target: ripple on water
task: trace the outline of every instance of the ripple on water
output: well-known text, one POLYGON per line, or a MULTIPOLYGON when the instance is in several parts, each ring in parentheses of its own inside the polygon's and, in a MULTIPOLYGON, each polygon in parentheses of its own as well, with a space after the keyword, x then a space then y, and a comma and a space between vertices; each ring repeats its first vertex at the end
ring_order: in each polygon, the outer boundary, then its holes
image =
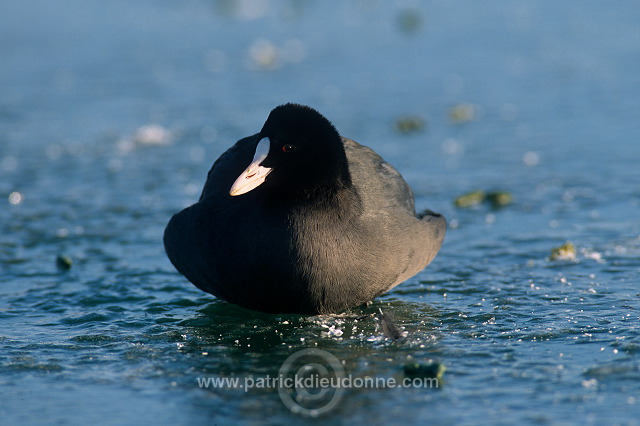
POLYGON ((67 317, 60 320, 61 323, 69 325, 79 325, 98 322, 99 323, 105 323, 111 321, 112 317, 103 314, 97 313, 89 313, 84 315, 71 317, 67 317))
POLYGON ((262 6, 251 25, 237 21, 238 10, 201 1, 165 8, 162 2, 115 2, 112 8, 90 6, 95 2, 11 3, 31 24, 25 51, 24 26, 11 13, 0 16, 3 74, 0 111, 0 350, 1 420, 7 423, 128 424, 141 419, 150 424, 261 423, 287 424, 304 421, 287 411, 275 390, 200 389, 195 379, 202 376, 248 378, 277 374, 285 358, 303 348, 319 348, 336 355, 349 375, 401 378, 404 363, 442 362, 447 369, 440 389, 350 389, 335 411, 317 421, 337 424, 420 423, 465 424, 590 423, 637 424, 640 340, 638 143, 628 136, 637 133, 637 70, 634 43, 619 43, 620 39, 638 39, 637 10, 547 1, 544 7, 527 0, 511 6, 468 2, 465 14, 445 2, 410 3, 417 15, 443 17, 412 33, 393 33, 398 11, 394 2, 348 2, 335 20, 323 20, 327 36, 301 40, 309 54, 304 61, 259 73, 230 66, 208 70, 198 61, 170 61, 166 58, 201 57, 216 39, 228 44, 227 65, 234 64, 267 26, 276 24, 282 37, 292 28, 322 20, 323 1, 304 9, 270 13, 262 6), (354 134, 388 152, 418 194, 417 203, 443 212, 451 224, 442 251, 427 269, 370 305, 339 316, 270 315, 247 311, 200 292, 176 273, 162 251, 162 231, 170 215, 196 200, 211 162, 230 142, 261 121, 274 100, 256 86, 314 101, 354 134), (460 210, 451 201, 465 190, 509 190, 514 202, 500 210, 485 206, 460 210), (401 114, 428 117, 430 132, 408 136, 392 133, 398 102, 408 109, 401 114), (449 73, 452 27, 482 64, 449 73), (445 103, 460 104, 462 93, 483 113, 461 126, 447 123, 445 103), (418 47, 439 60, 403 69, 403 78, 386 78, 398 70, 388 54, 411 56, 418 47), (152 120, 173 143, 121 143, 152 120), (377 70, 373 79, 349 80, 362 73, 336 73, 335 87, 316 87, 332 63, 339 68, 377 70), (577 247, 575 261, 550 261, 551 249, 570 241, 577 247), (383 334, 377 308, 382 308, 405 336, 396 341, 383 334), (366 39, 378 46, 379 56, 348 55, 366 39), (59 17, 77 14, 84 16, 108 15, 80 26, 59 17), (54 69, 50 87, 31 97, 49 68, 54 69), (70 270, 59 272, 54 261, 59 254, 73 259, 70 270), (519 114, 496 113, 507 97, 519 114), (335 51, 345 59, 327 62, 315 53, 335 51), (243 25, 243 37, 224 37, 233 25, 243 25), (108 68, 93 54, 97 45, 110 60, 108 68), (68 45, 69 28, 78 40, 73 49, 55 48, 68 45), (348 87, 356 88, 353 99, 337 99, 348 87), (302 68, 308 84, 292 84, 302 68), (193 27, 175 37, 186 21, 193 27))
POLYGON ((62 371, 64 368, 61 364, 55 363, 50 363, 37 361, 36 359, 28 356, 21 357, 14 357, 5 365, 1 368, 8 373, 16 373, 28 371, 42 373, 54 373, 62 371))
POLYGON ((121 341, 121 338, 117 338, 113 336, 105 334, 84 334, 82 335, 77 335, 70 338, 70 340, 75 342, 82 343, 86 343, 100 345, 105 343, 116 342, 121 341))
POLYGON ((592 378, 602 382, 608 381, 613 382, 626 382, 637 383, 640 379, 640 365, 637 360, 623 360, 621 361, 613 362, 591 367, 584 372, 584 376, 588 378, 592 378))

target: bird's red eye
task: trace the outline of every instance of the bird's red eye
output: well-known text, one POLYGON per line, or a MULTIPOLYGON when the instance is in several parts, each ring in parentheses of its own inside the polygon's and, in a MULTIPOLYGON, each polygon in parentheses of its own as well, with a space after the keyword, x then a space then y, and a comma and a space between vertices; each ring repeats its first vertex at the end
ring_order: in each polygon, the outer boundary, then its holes
POLYGON ((282 151, 286 153, 293 151, 296 148, 292 145, 288 144, 282 147, 282 151))

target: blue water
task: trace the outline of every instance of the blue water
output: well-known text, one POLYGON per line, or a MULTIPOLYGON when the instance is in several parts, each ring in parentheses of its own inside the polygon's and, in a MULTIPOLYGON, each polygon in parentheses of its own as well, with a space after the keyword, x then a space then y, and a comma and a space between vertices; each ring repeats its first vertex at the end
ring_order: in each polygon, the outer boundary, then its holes
POLYGON ((637 2, 448 1, 442 2, 199 1, 8 1, 0 3, 0 417, 2 424, 203 424, 304 422, 342 424, 421 422, 435 424, 640 424, 640 412, 640 71, 640 7, 637 2), (373 303, 342 317, 267 315, 243 310, 197 290, 173 269, 163 252, 161 236, 168 217, 196 200, 212 161, 238 138, 258 132, 271 107, 289 101, 311 104, 329 118, 344 135, 372 147, 398 168, 415 190, 417 205, 444 213, 450 225, 444 246, 430 267, 373 303), (353 377, 402 378, 405 363, 436 361, 447 367, 437 389, 347 389, 337 405, 319 418, 303 417, 287 409, 276 389, 201 389, 198 377, 251 379, 277 375, 286 358, 308 347, 332 353, 353 377), (498 209, 485 205, 459 210, 452 203, 457 196, 475 190, 510 192, 514 203, 498 209), (378 307, 391 315, 407 336, 394 342, 381 333, 378 307), (551 260, 551 250, 570 240, 576 247, 576 259, 551 260), (425 125, 408 133, 398 131, 397 122, 410 117, 425 125), (451 115, 456 106, 468 115, 451 115))

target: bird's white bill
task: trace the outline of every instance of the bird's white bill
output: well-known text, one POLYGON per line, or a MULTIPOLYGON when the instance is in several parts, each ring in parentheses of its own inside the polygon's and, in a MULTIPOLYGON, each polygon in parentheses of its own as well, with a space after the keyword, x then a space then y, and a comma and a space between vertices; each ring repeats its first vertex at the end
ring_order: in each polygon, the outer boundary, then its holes
POLYGON ((230 190, 230 195, 235 196, 244 194, 254 189, 263 183, 266 177, 273 169, 261 166, 261 164, 266 158, 269 152, 270 144, 270 140, 267 138, 263 138, 257 145, 255 154, 253 160, 247 168, 236 180, 233 184, 230 190))

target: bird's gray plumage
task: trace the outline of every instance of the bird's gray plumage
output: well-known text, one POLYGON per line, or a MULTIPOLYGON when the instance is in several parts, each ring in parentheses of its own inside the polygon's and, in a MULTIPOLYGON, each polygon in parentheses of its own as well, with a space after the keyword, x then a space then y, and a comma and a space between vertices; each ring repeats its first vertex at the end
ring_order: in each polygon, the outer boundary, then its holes
POLYGON ((172 217, 166 229, 164 239, 167 254, 177 269, 198 287, 219 297, 248 308, 267 312, 318 313, 336 313, 369 301, 418 273, 432 261, 441 246, 446 230, 444 217, 429 211, 419 218, 415 213, 413 193, 400 174, 371 149, 346 138, 341 139, 347 159, 351 186, 304 202, 274 202, 269 196, 269 188, 258 188, 238 197, 231 197, 228 190, 236 178, 250 162, 261 135, 257 134, 239 141, 217 160, 210 171, 200 201, 172 217))

